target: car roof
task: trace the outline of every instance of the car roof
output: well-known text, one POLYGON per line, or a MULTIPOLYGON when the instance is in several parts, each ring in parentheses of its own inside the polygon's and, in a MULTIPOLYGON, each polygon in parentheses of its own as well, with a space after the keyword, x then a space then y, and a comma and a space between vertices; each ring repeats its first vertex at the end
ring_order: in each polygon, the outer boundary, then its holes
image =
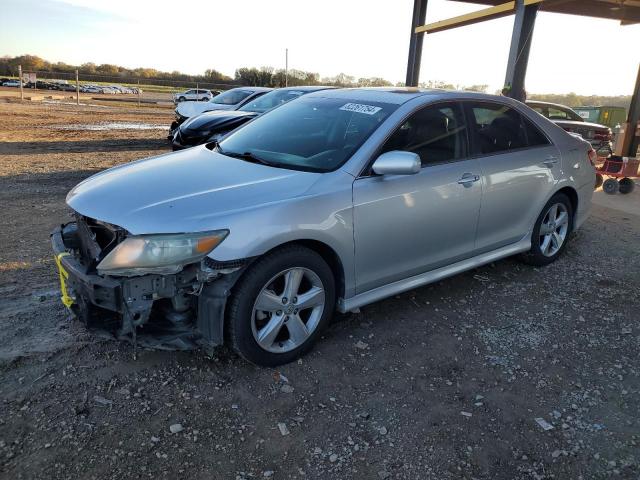
POLYGON ((421 97, 425 97, 440 100, 457 100, 498 101, 513 105, 515 101, 507 97, 469 91, 436 89, 425 89, 410 87, 367 87, 365 88, 350 88, 326 90, 309 94, 308 97, 320 97, 341 98, 352 101, 370 101, 400 105, 410 100, 421 97))
POLYGON ((338 88, 333 86, 321 86, 316 85, 312 86, 296 86, 282 87, 273 90, 282 91, 299 91, 312 92, 317 91, 338 88))
POLYGON ((364 88, 354 88, 328 89, 318 92, 310 94, 310 96, 319 97, 341 98, 360 101, 370 101, 400 105, 405 102, 417 97, 436 93, 441 94, 444 90, 431 90, 407 87, 368 87, 364 88))
POLYGON ((269 87, 249 86, 239 86, 241 87, 236 87, 225 91, 237 90, 235 89, 244 90, 251 90, 257 92, 266 91, 270 91, 274 89, 269 87))

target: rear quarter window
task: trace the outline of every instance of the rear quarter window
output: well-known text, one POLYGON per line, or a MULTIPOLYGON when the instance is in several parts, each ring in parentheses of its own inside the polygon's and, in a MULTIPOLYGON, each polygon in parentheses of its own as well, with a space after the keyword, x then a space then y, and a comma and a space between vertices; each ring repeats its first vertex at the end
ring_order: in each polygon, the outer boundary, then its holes
POLYGON ((546 136, 533 122, 523 115, 522 117, 527 141, 527 145, 530 147, 543 146, 551 144, 549 140, 546 136))

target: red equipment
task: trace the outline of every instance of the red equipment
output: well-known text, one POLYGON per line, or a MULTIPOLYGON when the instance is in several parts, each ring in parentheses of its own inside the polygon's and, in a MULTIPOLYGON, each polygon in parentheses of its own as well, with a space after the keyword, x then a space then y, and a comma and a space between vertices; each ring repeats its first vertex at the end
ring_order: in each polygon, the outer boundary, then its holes
POLYGON ((606 158, 600 158, 596 166, 596 183, 595 188, 602 186, 604 192, 608 194, 614 194, 618 192, 625 194, 630 193, 635 187, 634 179, 640 178, 640 159, 616 156, 611 156, 606 158))

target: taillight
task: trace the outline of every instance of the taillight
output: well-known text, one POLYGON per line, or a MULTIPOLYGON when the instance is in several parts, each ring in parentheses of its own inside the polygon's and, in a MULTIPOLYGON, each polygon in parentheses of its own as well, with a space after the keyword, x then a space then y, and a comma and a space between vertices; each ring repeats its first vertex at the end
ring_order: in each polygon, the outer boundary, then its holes
POLYGON ((595 150, 591 148, 588 152, 588 158, 592 166, 595 166, 598 159, 598 158, 597 154, 595 150))
POLYGON ((593 136, 596 140, 600 140, 609 141, 612 139, 612 132, 609 128, 608 130, 602 130, 596 131, 594 135, 593 136))

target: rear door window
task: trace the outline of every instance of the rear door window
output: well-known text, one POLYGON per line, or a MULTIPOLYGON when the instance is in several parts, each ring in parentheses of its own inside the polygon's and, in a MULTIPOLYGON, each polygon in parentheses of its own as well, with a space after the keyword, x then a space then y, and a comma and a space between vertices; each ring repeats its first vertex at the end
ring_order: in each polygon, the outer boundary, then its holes
POLYGON ((508 106, 496 103, 471 103, 469 107, 471 128, 474 137, 476 154, 488 155, 515 150, 527 147, 527 138, 520 113, 508 106))

